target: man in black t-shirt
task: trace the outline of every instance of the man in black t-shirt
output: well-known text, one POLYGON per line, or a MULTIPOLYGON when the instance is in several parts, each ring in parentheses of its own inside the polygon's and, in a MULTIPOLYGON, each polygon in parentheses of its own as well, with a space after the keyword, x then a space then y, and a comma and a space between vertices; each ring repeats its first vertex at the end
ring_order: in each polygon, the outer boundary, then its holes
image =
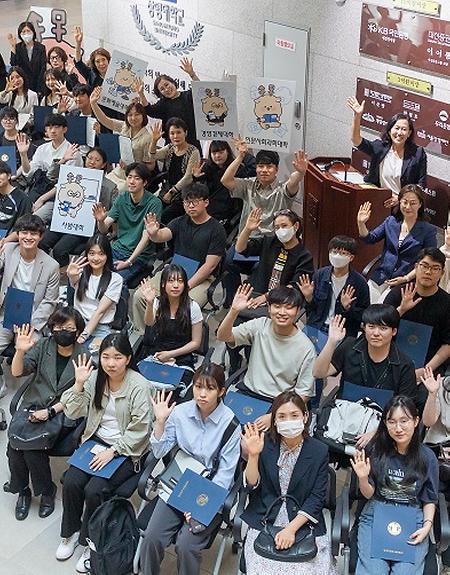
MULTIPOLYGON (((449 365, 450 351, 450 295, 438 286, 444 272, 446 261, 445 255, 438 248, 424 248, 419 254, 415 266, 416 280, 402 288, 400 286, 393 288, 384 301, 395 306, 403 319, 414 322, 429 325, 433 328, 427 354, 425 359, 426 363, 433 371, 443 374, 449 365)), ((416 369, 416 380, 419 381, 424 372, 424 368, 416 369)))
MULTIPOLYGON (((207 209, 209 202, 207 185, 196 183, 188 187, 183 192, 183 203, 186 214, 171 221, 167 227, 161 228, 154 214, 149 214, 145 220, 147 232, 151 240, 156 243, 172 242, 174 254, 189 258, 198 262, 198 269, 189 280, 189 296, 202 307, 207 302, 207 290, 214 278, 215 273, 225 253, 226 237, 225 231, 222 225, 208 214, 207 209)), ((135 327, 143 332, 145 328, 143 319, 145 313, 146 303, 140 287, 133 296, 133 318, 135 327)), ((161 272, 151 278, 151 285, 158 294, 161 272)))
POLYGON ((18 188, 14 188, 11 184, 11 171, 10 167, 6 162, 0 161, 0 247, 9 241, 13 241, 17 242, 17 233, 13 231, 14 226, 18 218, 27 213, 31 213, 32 204, 27 195, 18 188))

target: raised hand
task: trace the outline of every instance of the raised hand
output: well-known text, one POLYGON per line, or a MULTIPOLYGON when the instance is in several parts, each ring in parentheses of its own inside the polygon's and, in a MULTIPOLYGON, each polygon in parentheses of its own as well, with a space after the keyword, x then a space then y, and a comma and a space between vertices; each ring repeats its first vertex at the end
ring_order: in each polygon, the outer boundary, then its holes
POLYGON ((163 134, 162 126, 162 122, 158 122, 153 126, 152 131, 152 138, 153 144, 155 144, 159 141, 163 134))
POLYGON ((355 288, 348 284, 346 288, 342 290, 340 300, 343 307, 347 312, 349 310, 353 302, 357 299, 355 296, 355 288))
POLYGON ((237 138, 233 139, 233 142, 239 155, 243 158, 248 152, 248 146, 245 140, 240 138, 240 136, 237 138))
POLYGON ((336 343, 340 342, 344 339, 346 334, 345 325, 345 319, 340 315, 335 315, 332 319, 329 325, 328 339, 336 343))
POLYGON ((90 101, 91 105, 96 105, 98 102, 101 96, 101 87, 98 86, 94 88, 90 96, 90 101))
POLYGON ((371 203, 369 202, 365 202, 365 203, 361 205, 358 211, 357 218, 357 223, 360 224, 366 224, 369 219, 370 219, 371 213, 371 203))
POLYGON ((258 229, 261 224, 263 211, 261 208, 255 208, 249 213, 245 227, 250 231, 254 231, 258 229))
POLYGON ((358 115, 362 115, 364 111, 365 104, 365 100, 360 103, 358 101, 355 97, 351 97, 347 99, 347 105, 354 113, 358 115))
POLYGON ((62 95, 58 103, 57 112, 59 113, 63 113, 67 112, 70 102, 70 98, 67 94, 63 96, 62 95))
POLYGON ((80 26, 76 26, 73 30, 73 37, 76 45, 79 47, 81 46, 83 39, 83 34, 82 30, 80 26))
POLYGON ((371 469, 369 457, 366 458, 365 451, 364 449, 361 450, 357 450, 354 455, 350 462, 355 473, 359 479, 363 479, 368 477, 371 469))
POLYGON ((308 159, 307 154, 302 150, 298 150, 300 151, 295 152, 292 164, 295 170, 296 171, 302 174, 305 174, 307 170, 308 163, 308 159))
POLYGON ((144 92, 144 83, 142 79, 138 77, 137 76, 131 87, 132 90, 139 95, 143 94, 144 92))
POLYGON ((154 417, 159 422, 164 424, 172 412, 176 405, 175 403, 169 406, 170 400, 172 396, 172 392, 169 392, 166 397, 164 391, 158 390, 155 395, 155 400, 151 395, 150 400, 152 405, 154 417))
POLYGON ((151 281, 150 278, 146 278, 144 279, 143 279, 140 286, 141 288, 142 294, 148 306, 149 305, 153 305, 153 303, 156 297, 156 293, 154 289, 151 285, 151 281))
POLYGON ((73 256, 67 268, 66 272, 68 277, 73 280, 73 284, 77 282, 83 270, 89 263, 85 256, 73 256))
POLYGON ((195 74, 193 66, 193 60, 186 57, 185 57, 180 60, 180 69, 181 69, 192 78, 195 74))
POLYGON ((264 433, 259 431, 257 427, 254 423, 249 423, 244 426, 243 434, 242 432, 241 436, 241 440, 244 450, 250 456, 255 456, 259 455, 262 451, 264 446, 264 433))
POLYGON ((107 211, 105 207, 99 202, 100 203, 95 203, 92 208, 92 212, 96 221, 101 222, 103 222, 107 217, 107 211))
POLYGON ((249 284, 242 284, 237 290, 232 303, 232 309, 237 312, 241 312, 248 307, 250 296, 254 288, 249 284))
POLYGON ((16 146, 18 150, 19 154, 28 154, 28 153, 30 146, 30 141, 27 135, 23 133, 19 133, 16 137, 16 146))
POLYGON ((195 164, 192 169, 192 174, 194 178, 200 178, 204 176, 205 175, 203 171, 202 170, 206 163, 206 160, 201 160, 200 162, 195 164))
POLYGON ((440 375, 434 377, 431 367, 428 366, 424 368, 424 372, 420 379, 424 386, 425 386, 429 393, 436 394, 442 384, 442 376, 440 375))
POLYGON ((28 324, 25 324, 17 328, 16 335, 15 347, 16 351, 19 351, 25 353, 29 351, 33 346, 35 342, 33 340, 34 327, 33 327, 28 324))
POLYGON ((152 236, 156 235, 160 228, 160 225, 157 218, 156 214, 154 213, 149 212, 144 218, 144 223, 148 236, 149 234, 149 236, 151 240, 152 236))
POLYGON ((15 53, 16 49, 17 40, 16 36, 11 33, 8 33, 7 38, 8 42, 10 45, 12 52, 15 53))
POLYGON ((307 302, 311 302, 313 297, 314 289, 314 283, 307 274, 302 274, 304 275, 299 276, 299 279, 297 283, 301 292, 305 298, 307 302))
POLYGON ((5 91, 9 93, 10 92, 12 92, 15 88, 15 84, 14 80, 7 76, 6 81, 5 91))
POLYGON ((75 383, 79 384, 84 387, 85 384, 88 380, 95 368, 92 362, 91 358, 87 358, 86 353, 78 356, 76 361, 72 360, 74 368, 75 376, 75 383))
POLYGON ((66 163, 74 159, 77 154, 79 149, 79 145, 74 143, 72 143, 65 151, 62 158, 60 162, 62 164, 66 163))
MULTIPOLYGON (((417 291, 416 285, 412 283, 405 285, 401 290, 401 296, 400 311, 401 315, 412 309, 419 303, 422 301, 422 297, 419 297, 414 300, 414 296, 416 295, 417 291)), ((402 283, 404 283, 404 277, 396 279, 403 279, 402 283)))

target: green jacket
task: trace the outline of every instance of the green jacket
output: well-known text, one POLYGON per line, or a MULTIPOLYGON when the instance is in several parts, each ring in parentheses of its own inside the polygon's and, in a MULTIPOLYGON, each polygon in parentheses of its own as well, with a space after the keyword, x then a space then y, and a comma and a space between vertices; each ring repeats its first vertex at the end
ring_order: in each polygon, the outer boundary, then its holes
MULTIPOLYGON (((150 396, 154 394, 154 388, 143 376, 131 369, 127 369, 123 385, 115 396, 115 404, 117 420, 122 437, 112 446, 120 455, 128 456, 135 460, 139 458, 149 450, 149 441, 153 420, 153 414, 150 400, 150 396)), ((94 405, 95 385, 98 371, 94 371, 81 392, 75 390, 74 386, 64 392, 61 398, 65 415, 72 419, 87 416, 87 421, 85 431, 82 438, 82 443, 94 436, 100 424, 108 402, 108 393, 104 393, 102 400, 102 408, 98 411, 94 405)))

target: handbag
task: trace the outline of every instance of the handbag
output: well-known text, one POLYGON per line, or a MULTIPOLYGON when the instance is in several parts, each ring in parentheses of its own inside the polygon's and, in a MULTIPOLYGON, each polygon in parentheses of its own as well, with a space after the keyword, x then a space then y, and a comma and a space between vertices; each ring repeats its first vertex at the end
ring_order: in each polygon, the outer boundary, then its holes
POLYGON ((33 407, 19 408, 14 414, 9 425, 8 432, 9 443, 12 449, 28 451, 29 450, 48 450, 52 448, 56 442, 63 428, 64 416, 64 412, 59 412, 54 418, 41 422, 31 422, 29 419, 30 415, 36 410, 34 406, 33 407))
POLYGON ((257 554, 265 558, 282 562, 306 562, 312 559, 317 555, 318 549, 312 527, 309 525, 302 526, 295 534, 295 540, 291 548, 280 550, 275 547, 275 536, 285 528, 279 526, 269 525, 267 520, 275 504, 280 500, 292 499, 299 509, 298 501, 291 495, 279 496, 269 507, 263 519, 264 528, 258 535, 254 542, 254 549, 257 554))

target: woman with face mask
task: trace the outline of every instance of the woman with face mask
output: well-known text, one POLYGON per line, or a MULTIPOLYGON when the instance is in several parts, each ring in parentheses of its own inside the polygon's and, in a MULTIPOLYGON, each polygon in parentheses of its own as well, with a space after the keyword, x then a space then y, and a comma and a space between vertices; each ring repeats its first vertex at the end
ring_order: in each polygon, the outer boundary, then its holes
POLYGON ((325 500, 328 481, 328 448, 316 439, 310 437, 307 428, 308 414, 305 402, 293 391, 287 391, 279 395, 272 403, 270 431, 264 436, 254 424, 246 424, 242 438, 242 447, 248 458, 245 475, 250 491, 249 503, 241 518, 249 527, 244 547, 247 575, 279 574, 281 568, 285 575, 304 575, 312 573, 320 575, 331 575, 336 573, 332 560, 329 543, 323 516, 323 505, 325 500), (275 546, 277 550, 289 549, 293 544, 298 530, 309 525, 315 535, 318 551, 316 557, 305 563, 287 563, 264 558, 256 553, 253 544, 264 526, 263 521, 266 516, 268 524, 281 528, 275 537, 275 546))
POLYGON ((45 85, 44 79, 47 63, 46 50, 44 45, 36 40, 36 33, 35 28, 32 22, 25 21, 20 24, 18 28, 19 43, 17 43, 17 37, 12 34, 8 34, 8 40, 10 44, 11 50, 10 62, 11 66, 18 66, 24 70, 29 88, 41 96, 44 91, 45 85))
MULTIPOLYGON (((30 418, 30 425, 35 425, 38 431, 38 424, 54 417, 63 409, 59 399, 62 393, 74 380, 74 371, 72 360, 85 350, 76 342, 84 328, 85 323, 79 312, 70 307, 59 307, 51 315, 47 323, 52 335, 35 342, 33 327, 26 325, 22 326, 17 333, 14 356, 11 367, 12 376, 17 377, 31 375, 32 381, 23 396, 20 407, 31 407, 35 409, 30 418)), ((11 479, 4 487, 7 491, 19 494, 15 510, 16 520, 24 520, 28 515, 32 496, 30 486, 31 481, 35 497, 41 495, 38 515, 44 519, 54 511, 56 487, 52 480, 48 453, 42 450, 24 451, 12 449, 8 443, 7 450, 11 479)))

